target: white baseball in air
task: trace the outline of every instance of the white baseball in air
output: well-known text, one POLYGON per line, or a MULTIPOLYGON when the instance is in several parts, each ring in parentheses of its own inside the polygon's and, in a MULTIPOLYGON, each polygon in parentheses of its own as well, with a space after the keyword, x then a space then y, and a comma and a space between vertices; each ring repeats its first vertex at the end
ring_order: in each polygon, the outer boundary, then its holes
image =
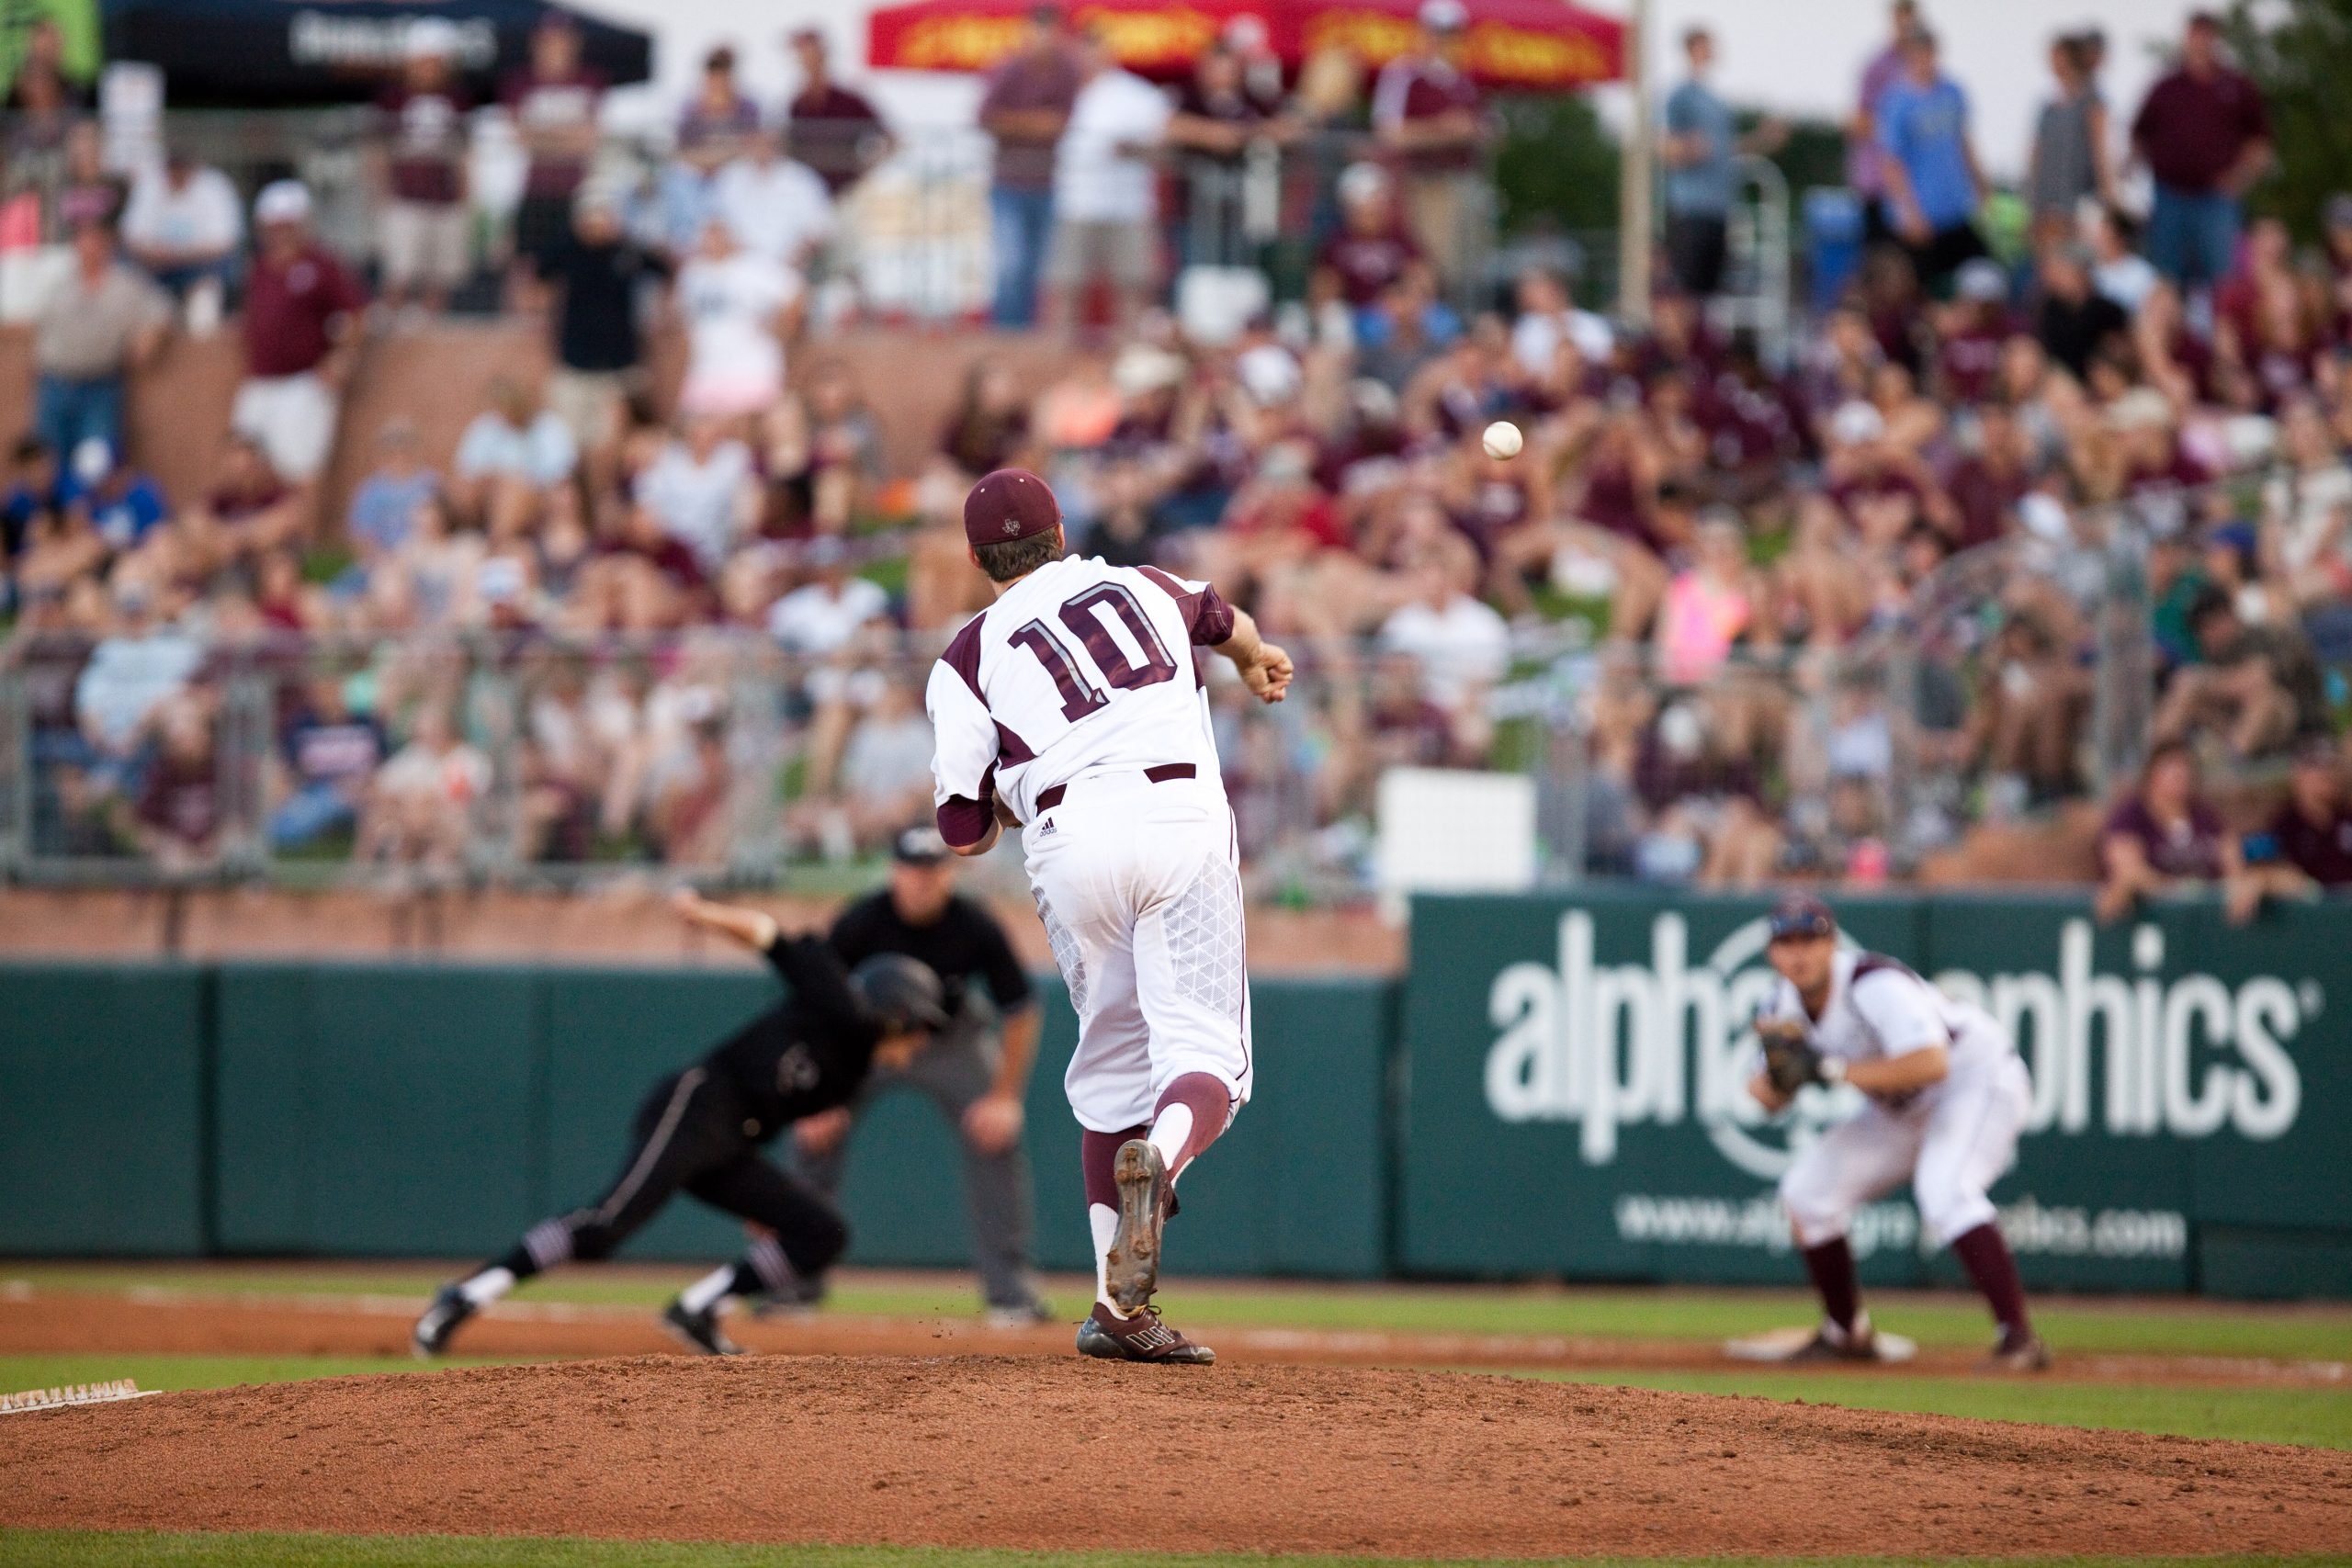
POLYGON ((1513 457, 1523 449, 1524 438, 1519 427, 1509 421, 1495 421, 1485 429, 1482 439, 1484 449, 1490 457, 1500 460, 1513 457))

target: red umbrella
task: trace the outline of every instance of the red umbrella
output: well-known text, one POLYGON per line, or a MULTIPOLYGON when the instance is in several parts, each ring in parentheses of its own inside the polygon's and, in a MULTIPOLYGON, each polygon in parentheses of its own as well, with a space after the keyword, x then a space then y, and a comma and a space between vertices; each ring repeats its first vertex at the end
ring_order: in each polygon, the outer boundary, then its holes
MULTIPOLYGON (((1210 42, 1236 17, 1255 17, 1265 26, 1272 48, 1290 68, 1325 49, 1345 47, 1374 71, 1411 48, 1418 35, 1418 0, 1183 0, 1171 5, 1145 0, 1080 0, 1067 13, 1071 25, 1099 28, 1121 63, 1141 74, 1163 80, 1183 76, 1210 42)), ((1563 90, 1619 79, 1623 73, 1623 27, 1620 21, 1555 0, 1466 0, 1465 65, 1483 85, 1507 90, 1563 90)), ((989 70, 1016 48, 1026 30, 1035 0, 916 0, 871 13, 868 64, 879 68, 974 72, 989 70)))

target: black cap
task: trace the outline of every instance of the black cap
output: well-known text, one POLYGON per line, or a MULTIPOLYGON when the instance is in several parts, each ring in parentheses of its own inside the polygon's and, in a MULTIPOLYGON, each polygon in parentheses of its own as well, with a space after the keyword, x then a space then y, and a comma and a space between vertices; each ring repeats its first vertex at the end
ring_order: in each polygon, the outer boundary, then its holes
POLYGON ((1768 924, 1770 940, 1775 942, 1786 939, 1830 937, 1836 935, 1837 926, 1834 915, 1826 902, 1812 894, 1790 894, 1782 897, 1772 907, 1768 924))
POLYGON ((918 865, 941 864, 950 853, 943 837, 933 826, 918 825, 904 829, 894 839, 892 848, 893 859, 899 863, 918 865))

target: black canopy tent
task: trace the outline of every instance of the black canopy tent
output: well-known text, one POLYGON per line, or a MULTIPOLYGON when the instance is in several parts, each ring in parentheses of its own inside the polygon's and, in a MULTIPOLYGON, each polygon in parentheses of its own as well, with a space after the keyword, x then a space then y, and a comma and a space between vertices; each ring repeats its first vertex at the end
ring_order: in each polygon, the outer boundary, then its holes
POLYGON ((253 107, 321 105, 372 98, 401 63, 409 26, 428 17, 445 19, 458 31, 460 69, 470 88, 486 98, 501 77, 527 62, 530 35, 546 12, 565 10, 579 23, 585 62, 616 84, 642 81, 651 73, 651 39, 643 32, 540 0, 104 0, 103 27, 107 59, 149 62, 164 70, 168 105, 174 107, 253 107))

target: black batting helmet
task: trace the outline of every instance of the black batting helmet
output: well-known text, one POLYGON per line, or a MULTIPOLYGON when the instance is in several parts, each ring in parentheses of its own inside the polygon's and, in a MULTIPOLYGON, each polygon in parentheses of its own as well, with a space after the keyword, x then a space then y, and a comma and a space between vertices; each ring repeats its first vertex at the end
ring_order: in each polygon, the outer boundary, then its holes
POLYGON ((921 1029, 937 1031, 950 1021, 944 1002, 944 987, 938 976, 927 964, 903 953, 876 953, 864 960, 851 972, 850 984, 887 1033, 902 1033, 921 1029))

